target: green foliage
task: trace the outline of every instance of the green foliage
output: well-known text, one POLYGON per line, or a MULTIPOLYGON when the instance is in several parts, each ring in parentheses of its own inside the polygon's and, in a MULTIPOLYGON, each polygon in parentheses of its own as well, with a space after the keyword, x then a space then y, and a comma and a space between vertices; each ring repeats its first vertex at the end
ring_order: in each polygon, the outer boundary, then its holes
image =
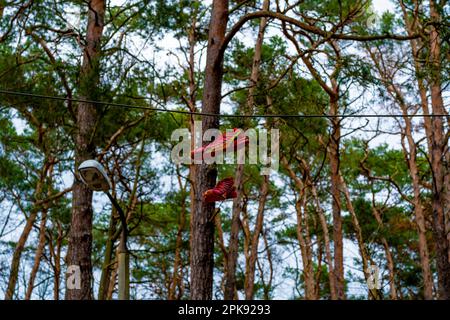
MULTIPOLYGON (((177 166, 168 159, 175 142, 169 140, 174 129, 190 127, 190 117, 180 114, 144 110, 137 107, 185 110, 191 102, 200 112, 204 86, 204 65, 211 8, 209 2, 180 0, 127 1, 120 6, 108 0, 100 59, 90 61, 92 67, 89 75, 82 72, 88 9, 85 0, 55 1, 34 1, 18 14, 20 2, 0 1, 0 88, 40 95, 91 99, 123 105, 96 104, 97 119, 91 139, 113 183, 113 192, 129 216, 133 299, 167 299, 175 273, 181 278, 175 292, 178 298, 189 298, 189 247, 191 178, 188 166, 177 166), (190 45, 194 45, 193 74, 189 68, 190 45), (75 21, 79 12, 80 25, 70 26, 67 20, 75 21), (181 259, 178 269, 174 270, 176 251, 181 259)), ((333 238, 329 159, 331 127, 329 118, 220 118, 220 129, 239 128, 280 129, 280 153, 301 183, 299 187, 280 163, 280 171, 270 176, 268 197, 265 204, 263 229, 259 237, 258 258, 255 277, 255 297, 265 299, 278 298, 278 289, 293 284, 291 298, 300 299, 305 296, 304 265, 300 256, 297 213, 302 214, 301 231, 311 240, 313 273, 317 279, 319 299, 330 299, 329 272, 324 256, 324 233, 318 214, 323 213, 333 247, 333 238), (306 203, 298 213, 295 204, 303 195, 306 203), (312 193, 312 185, 317 189, 317 200, 312 193)), ((26 281, 36 252, 38 228, 44 207, 41 201, 71 186, 75 172, 74 151, 78 146, 75 137, 82 124, 76 122, 79 102, 0 94, 0 270, 7 270, 23 224, 33 209, 39 214, 24 249, 20 274, 26 281), (42 184, 40 192, 35 191, 40 180, 42 184)), ((363 127, 340 140, 340 170, 349 189, 352 203, 362 231, 363 244, 374 262, 386 270, 384 238, 388 243, 395 262, 396 282, 401 298, 418 299, 423 297, 417 230, 411 202, 413 195, 406 151, 388 141, 374 144, 364 140, 368 133, 363 127), (379 212, 381 224, 373 216, 379 212)), ((448 86, 448 5, 437 7, 443 19, 432 23, 441 35, 441 71, 430 64, 428 31, 431 21, 425 4, 419 8, 418 24, 424 33, 419 39, 418 70, 414 69, 409 41, 378 40, 359 43, 328 38, 292 26, 299 44, 325 83, 329 86, 331 72, 340 88, 339 112, 348 114, 358 109, 361 100, 353 100, 356 92, 374 103, 389 103, 388 108, 396 108, 367 52, 368 48, 385 58, 386 66, 401 77, 395 80, 404 92, 410 109, 418 104, 417 79, 428 87, 437 71, 441 73, 443 90, 448 86), (324 41, 308 51, 316 40, 324 41), (331 45, 339 46, 339 56, 331 45)), ((262 49, 259 78, 254 91, 253 106, 248 110, 248 87, 255 53, 254 42, 260 19, 248 21, 225 51, 223 91, 222 111, 241 114, 327 115, 330 108, 330 97, 313 77, 282 32, 280 20, 270 19, 262 49)), ((337 32, 349 35, 406 34, 401 9, 376 16, 371 1, 322 1, 304 0, 294 5, 288 14, 306 25, 329 32, 338 23, 337 32)), ((54 279, 60 279, 62 292, 71 216, 72 196, 70 192, 47 202, 46 244, 33 296, 49 299, 54 279)), ((94 210, 92 254, 96 289, 103 264, 110 259, 107 270, 115 269, 118 223, 117 213, 99 192, 94 197, 94 210), (111 257, 107 257, 107 246, 112 246, 111 257)), ((254 229, 264 176, 260 175, 261 164, 244 166, 243 204, 239 237, 239 257, 236 275, 238 294, 242 297, 245 287, 246 260, 251 244, 243 235, 244 219, 251 233, 254 229)), ((432 211, 432 178, 425 140, 418 140, 417 160, 430 255, 433 260, 436 255, 431 231, 432 211)), ((355 291, 353 284, 365 285, 365 280, 352 270, 363 267, 357 257, 345 278, 348 299, 367 298, 365 291, 355 291)), ((230 18, 228 29, 243 16, 260 8, 263 1, 237 1, 230 1, 230 9, 238 7, 230 18)), ((215 244, 215 297, 221 298, 225 256, 223 250, 215 244)), ((224 243, 227 247, 231 229, 232 201, 215 204, 220 210, 224 243)), ((346 201, 342 201, 344 238, 355 245, 357 240, 346 201)), ((235 176, 236 164, 218 165, 218 179, 235 176)), ((352 130, 356 122, 347 119, 341 123, 342 135, 352 130)), ((412 19, 412 1, 405 1, 408 19, 412 19)), ((0 286, 4 288, 9 274, 0 272, 0 286)), ((22 298, 26 283, 18 283, 17 297, 22 298)), ((423 133, 422 122, 414 128, 415 139, 423 133)), ((389 278, 384 271, 383 284, 389 278)))

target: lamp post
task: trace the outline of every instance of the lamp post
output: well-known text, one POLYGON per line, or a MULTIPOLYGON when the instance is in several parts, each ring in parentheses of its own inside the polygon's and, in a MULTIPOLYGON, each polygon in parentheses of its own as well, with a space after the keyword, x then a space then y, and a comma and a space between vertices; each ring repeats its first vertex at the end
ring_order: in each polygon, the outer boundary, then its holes
POLYGON ((128 234, 126 218, 124 213, 117 201, 115 197, 113 197, 109 191, 111 188, 111 183, 104 169, 100 163, 94 160, 85 160, 78 168, 82 182, 94 191, 103 191, 108 197, 111 202, 118 212, 120 217, 122 227, 120 241, 118 249, 118 274, 119 300, 129 300, 129 254, 127 246, 127 236, 128 234))

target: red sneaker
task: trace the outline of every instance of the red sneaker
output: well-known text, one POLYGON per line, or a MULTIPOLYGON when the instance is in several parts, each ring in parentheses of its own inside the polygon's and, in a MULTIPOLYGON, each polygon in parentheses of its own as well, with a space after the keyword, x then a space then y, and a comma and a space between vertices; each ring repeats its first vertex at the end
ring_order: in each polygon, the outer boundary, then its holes
POLYGON ((237 195, 234 184, 234 178, 230 177, 222 180, 218 182, 214 188, 212 189, 207 190, 203 195, 205 202, 210 202, 223 201, 227 199, 235 198, 238 196, 237 195))

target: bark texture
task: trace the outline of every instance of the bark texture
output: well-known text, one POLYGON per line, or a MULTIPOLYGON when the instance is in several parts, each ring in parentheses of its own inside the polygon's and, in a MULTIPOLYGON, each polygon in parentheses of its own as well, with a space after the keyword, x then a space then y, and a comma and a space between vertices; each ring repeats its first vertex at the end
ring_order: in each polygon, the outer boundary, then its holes
MULTIPOLYGON (((214 232, 214 222, 212 218, 214 211, 214 203, 207 203, 203 201, 203 193, 208 189, 214 187, 217 176, 217 171, 214 165, 203 164, 195 165, 194 175, 196 183, 193 191, 191 219, 191 236, 190 240, 191 248, 190 259, 191 277, 190 298, 193 300, 208 300, 212 299, 213 276, 214 232)), ((202 105, 202 111, 206 113, 220 113, 221 91, 223 72, 223 54, 220 49, 224 39, 228 18, 228 0, 214 0, 213 3, 209 30, 207 54, 205 74, 205 81, 202 105)), ((202 128, 204 131, 211 128, 218 128, 219 124, 219 118, 212 116, 204 116, 202 122, 202 128)))
MULTIPOLYGON (((92 192, 80 181, 76 179, 73 186, 72 215, 68 249, 66 260, 68 266, 74 265, 80 267, 81 288, 66 288, 65 299, 70 300, 88 300, 93 298, 93 281, 91 255, 92 247, 92 192)), ((84 49, 80 78, 80 85, 81 99, 90 100, 95 100, 95 90, 98 86, 100 70, 101 46, 101 40, 104 26, 105 0, 93 0, 88 2, 88 20, 86 38, 86 45, 84 49)), ((93 140, 98 119, 96 107, 93 103, 80 102, 78 106, 77 115, 77 129, 75 139, 76 144, 75 153, 75 164, 77 168, 84 160, 95 158, 95 145, 93 140)))

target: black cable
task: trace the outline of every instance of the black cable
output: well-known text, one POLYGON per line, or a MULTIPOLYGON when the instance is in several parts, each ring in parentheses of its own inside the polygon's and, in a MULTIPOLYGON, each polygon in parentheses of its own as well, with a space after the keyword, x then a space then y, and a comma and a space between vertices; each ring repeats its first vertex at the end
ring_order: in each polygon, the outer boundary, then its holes
MULTIPOLYGON (((110 106, 131 109, 152 110, 150 111, 165 112, 203 116, 210 116, 232 118, 390 118, 405 117, 404 115, 398 114, 370 114, 364 115, 360 114, 326 115, 315 114, 305 115, 281 114, 246 115, 228 114, 220 114, 200 112, 195 112, 179 110, 171 110, 160 108, 156 108, 141 106, 135 106, 126 104, 110 102, 97 101, 73 98, 43 95, 5 90, 0 89, 0 94, 12 95, 45 99, 64 101, 68 101, 110 106)), ((411 115, 407 117, 446 117, 449 115, 443 114, 430 114, 426 115, 415 114, 411 115)))

